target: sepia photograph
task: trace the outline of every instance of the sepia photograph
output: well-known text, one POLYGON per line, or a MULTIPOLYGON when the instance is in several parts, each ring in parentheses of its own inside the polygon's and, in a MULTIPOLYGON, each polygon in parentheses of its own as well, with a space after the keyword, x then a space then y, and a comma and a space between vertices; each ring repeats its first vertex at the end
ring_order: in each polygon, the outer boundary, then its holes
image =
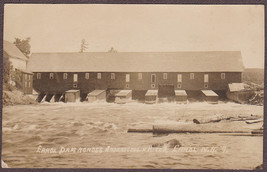
POLYGON ((264 5, 228 5, 136 4, 16 4, 4 4, 3 28, 2 81, 2 129, 1 168, 65 168, 108 169, 243 169, 248 170, 263 169, 264 101, 264 41, 264 5))

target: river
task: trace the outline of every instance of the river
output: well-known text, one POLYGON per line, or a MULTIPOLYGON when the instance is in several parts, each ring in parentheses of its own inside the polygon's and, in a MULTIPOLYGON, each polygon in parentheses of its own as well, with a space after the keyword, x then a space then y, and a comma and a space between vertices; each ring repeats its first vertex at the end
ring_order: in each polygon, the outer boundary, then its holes
MULTIPOLYGON (((2 158, 11 168, 128 168, 161 168, 184 169, 251 169, 263 163, 263 136, 234 136, 219 134, 182 134, 154 135, 151 133, 127 133, 128 128, 140 125, 161 124, 174 124, 190 122, 196 117, 211 116, 217 114, 237 114, 244 115, 248 114, 263 115, 263 106, 242 105, 233 103, 221 103, 214 105, 203 103, 190 103, 186 105, 181 105, 173 103, 165 103, 150 105, 139 103, 118 104, 108 103, 44 103, 36 105, 28 105, 6 106, 3 109, 2 132, 2 158), (157 143, 163 143, 172 139, 177 139, 181 143, 182 147, 178 149, 167 148, 163 146, 152 150, 151 145, 157 143)), ((239 121, 231 123, 227 122, 220 122, 222 126, 233 125, 239 125, 257 128, 260 124, 248 125, 239 121)))

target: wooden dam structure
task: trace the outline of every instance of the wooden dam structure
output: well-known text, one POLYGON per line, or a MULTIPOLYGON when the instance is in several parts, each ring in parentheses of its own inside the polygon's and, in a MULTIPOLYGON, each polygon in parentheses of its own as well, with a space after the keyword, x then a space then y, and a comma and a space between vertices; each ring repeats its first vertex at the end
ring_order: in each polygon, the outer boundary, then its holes
POLYGON ((149 104, 152 104, 162 100, 176 101, 178 103, 187 103, 188 98, 196 96, 203 100, 213 103, 217 102, 220 95, 225 95, 229 84, 234 83, 242 83, 242 72, 244 68, 240 51, 209 51, 207 52, 95 52, 73 53, 33 53, 29 60, 28 69, 34 73, 33 80, 33 87, 39 94, 37 101, 61 101, 68 102, 85 101, 92 102, 102 100, 110 102, 125 103, 133 99, 142 101, 149 104))

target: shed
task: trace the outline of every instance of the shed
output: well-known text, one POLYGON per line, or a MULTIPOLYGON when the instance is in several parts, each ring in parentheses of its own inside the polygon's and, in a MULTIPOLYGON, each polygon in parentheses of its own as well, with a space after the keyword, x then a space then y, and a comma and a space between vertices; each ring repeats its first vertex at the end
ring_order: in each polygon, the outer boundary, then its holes
POLYGON ((122 104, 126 103, 127 102, 131 99, 132 99, 132 90, 120 90, 115 96, 115 103, 122 104))
POLYGON ((232 84, 228 84, 228 89, 226 93, 227 98, 231 100, 239 103, 243 103, 247 101, 249 99, 254 95, 254 91, 252 90, 246 90, 243 83, 230 83, 232 84))
POLYGON ((95 90, 91 92, 87 95, 88 102, 93 102, 99 100, 106 100, 106 90, 95 90))
POLYGON ((228 84, 229 90, 231 92, 241 91, 245 89, 244 86, 244 84, 242 83, 230 83, 232 84, 228 84))
POLYGON ((148 90, 145 95, 145 103, 150 104, 156 103, 158 98, 158 90, 148 90))
POLYGON ((175 99, 177 103, 187 103, 187 96, 188 98, 186 91, 184 90, 175 90, 175 99))
POLYGON ((69 90, 65 92, 65 102, 76 102, 80 101, 80 91, 78 90, 69 90))
POLYGON ((203 99, 208 102, 211 103, 218 103, 218 96, 214 91, 210 90, 201 90, 203 99))

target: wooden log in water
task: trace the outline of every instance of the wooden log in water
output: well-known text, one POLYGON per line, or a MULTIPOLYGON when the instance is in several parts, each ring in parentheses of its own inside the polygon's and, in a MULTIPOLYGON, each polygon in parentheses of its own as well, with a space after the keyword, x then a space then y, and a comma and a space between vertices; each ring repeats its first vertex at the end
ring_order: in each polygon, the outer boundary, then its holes
POLYGON ((245 115, 247 116, 243 115, 240 115, 237 117, 245 120, 256 120, 262 118, 262 116, 256 115, 250 114, 252 115, 245 115))
POLYGON ((263 117, 256 115, 239 115, 238 117, 224 116, 220 116, 207 119, 203 118, 205 119, 193 119, 193 122, 197 124, 201 124, 212 123, 219 122, 223 120, 239 121, 254 120, 258 120, 263 117))
POLYGON ((153 125, 153 133, 249 133, 251 132, 247 130, 243 130, 229 129, 224 129, 212 126, 206 125, 189 124, 187 125, 153 125))
POLYGON ((214 119, 193 119, 193 123, 198 124, 212 123, 216 122, 220 122, 222 119, 223 118, 219 119, 218 118, 214 119))
POLYGON ((223 134, 219 134, 222 136, 263 136, 263 134, 254 134, 250 133, 252 134, 246 133, 225 133, 223 134))
POLYGON ((263 119, 259 119, 261 120, 248 120, 244 121, 248 124, 251 124, 256 123, 263 122, 263 119))
POLYGON ((258 129, 251 131, 251 134, 263 134, 263 130, 259 129, 258 129))
POLYGON ((129 133, 133 132, 138 133, 152 133, 153 131, 153 129, 151 128, 149 129, 148 127, 147 129, 143 128, 130 128, 130 130, 129 128, 127 132, 129 133))

